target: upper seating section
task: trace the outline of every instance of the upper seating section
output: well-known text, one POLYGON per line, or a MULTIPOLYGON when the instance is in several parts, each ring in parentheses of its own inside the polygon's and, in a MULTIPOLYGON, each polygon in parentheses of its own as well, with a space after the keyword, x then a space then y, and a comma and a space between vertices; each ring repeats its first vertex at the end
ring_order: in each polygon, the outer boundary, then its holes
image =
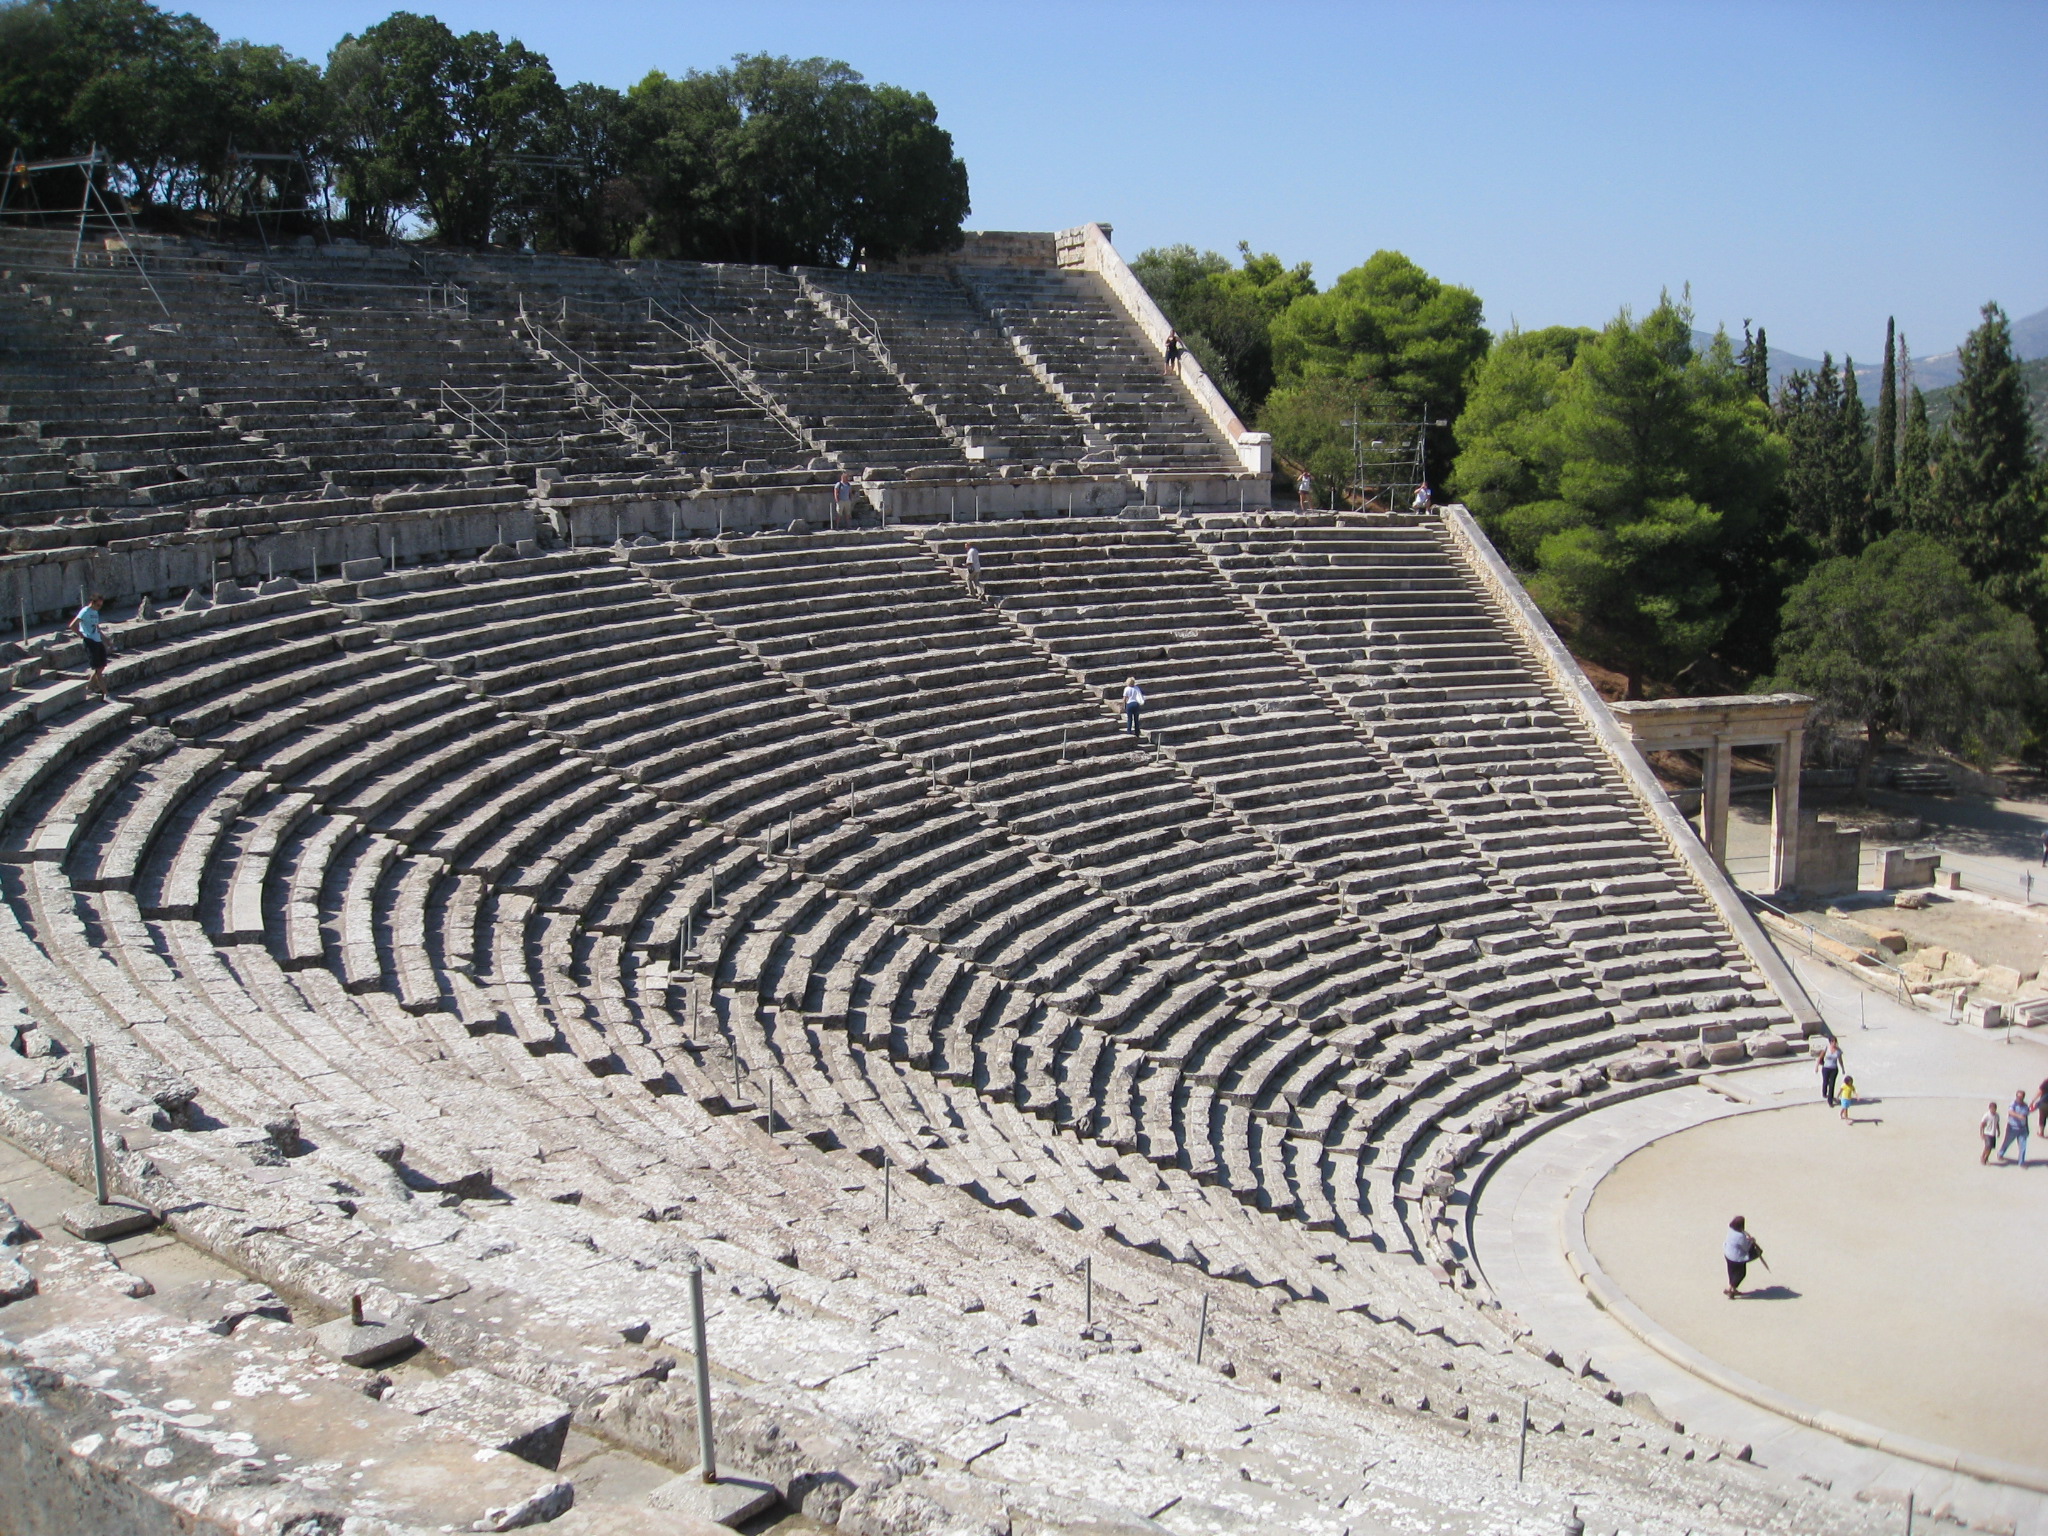
POLYGON ((1108 462, 1107 445, 1091 440, 1083 421, 1030 372, 1001 330, 958 285, 941 276, 813 269, 803 274, 806 282, 850 327, 870 337, 887 364, 948 432, 975 445, 997 448, 1004 458, 1027 463, 1108 462))
POLYGON ((1003 327, 1018 352, 1059 396, 1094 429, 1096 446, 1108 448, 1116 465, 1140 469, 1193 466, 1238 469, 1236 451, 1203 417, 1184 388, 1165 374, 1163 361, 1115 299, 1101 277, 1093 273, 965 266, 956 269, 959 279, 981 307, 1003 327))

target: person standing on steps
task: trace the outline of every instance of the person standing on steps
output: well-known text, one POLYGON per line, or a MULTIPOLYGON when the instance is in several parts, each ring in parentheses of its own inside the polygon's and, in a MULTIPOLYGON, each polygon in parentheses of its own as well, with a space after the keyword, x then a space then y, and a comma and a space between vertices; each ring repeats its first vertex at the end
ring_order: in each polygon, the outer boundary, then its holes
POLYGON ((967 582, 970 592, 977 596, 985 596, 981 579, 982 564, 978 549, 975 545, 969 544, 966 550, 964 563, 967 582))
POLYGON ((1311 509, 1314 487, 1312 475, 1305 468, 1297 478, 1297 486, 1299 509, 1304 512, 1311 509))
POLYGON ((1764 1257, 1761 1245, 1746 1229, 1746 1219, 1739 1215, 1732 1219, 1724 1238, 1724 1256, 1728 1281, 1724 1294, 1731 1299, 1738 1297, 1745 1281, 1748 1264, 1764 1257))
POLYGON ((1168 377, 1176 377, 1183 347, 1176 331, 1170 331, 1164 347, 1164 371, 1168 377))
POLYGON ((95 594, 77 613, 67 626, 68 631, 78 636, 84 648, 89 674, 88 691, 103 699, 107 698, 104 675, 107 653, 101 611, 107 600, 104 595, 95 594))
POLYGON ((2022 1167, 2026 1166, 2029 1132, 2030 1106, 2023 1089, 2015 1093, 2013 1100, 2006 1113, 2004 1135, 1999 1154, 2002 1162, 2016 1162, 2022 1167), (2009 1154, 2016 1144, 2018 1151, 2017 1159, 2010 1158, 2009 1154))
POLYGON ((849 472, 842 469, 833 488, 832 525, 833 530, 852 527, 854 489, 849 472))
POLYGON ((1122 704, 1126 728, 1135 738, 1141 734, 1140 727, 1141 713, 1146 701, 1143 691, 1134 677, 1128 680, 1122 696, 1122 704))
POLYGON ((1979 1165, 1987 1165, 1997 1145, 2001 1126, 2000 1110, 1996 1101, 1990 1101, 1979 1127, 1982 1149, 1979 1165))
POLYGON ((1836 1081, 1843 1068, 1843 1056, 1838 1043, 1833 1036, 1829 1036, 1817 1061, 1824 1101, 1832 1108, 1836 1103, 1836 1081))

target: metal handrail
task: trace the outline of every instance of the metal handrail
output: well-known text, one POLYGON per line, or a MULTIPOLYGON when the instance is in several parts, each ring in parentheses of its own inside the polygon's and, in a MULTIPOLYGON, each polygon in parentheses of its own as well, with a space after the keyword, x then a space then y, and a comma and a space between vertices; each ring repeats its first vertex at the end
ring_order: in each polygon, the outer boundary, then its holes
POLYGON ((646 323, 668 332, 694 349, 715 367, 731 388, 784 430, 794 443, 807 450, 815 451, 816 445, 788 415, 786 408, 724 356, 722 346, 706 331, 698 330, 650 294, 644 298, 646 323))
MULTIPOLYGON (((1811 923, 1753 892, 1741 891, 1741 895, 1749 902, 1775 915, 1783 921, 1801 929, 1808 935, 1808 956, 1819 957, 1819 952, 1812 941, 1816 937, 1830 937, 1830 942, 1840 944, 1844 942, 1823 934, 1811 923)), ((1857 953, 1890 974, 1897 985, 1902 999, 1910 1007, 1918 1007, 1903 970, 1882 953, 1871 954, 1859 949, 1857 953)))
MULTIPOLYGON (((422 296, 422 306, 427 313, 459 313, 465 320, 470 314, 469 291, 454 283, 404 284, 352 283, 321 279, 306 279, 278 271, 267 264, 260 264, 258 269, 267 295, 274 291, 280 292, 293 314, 308 306, 303 297, 310 291, 361 292, 385 295, 400 299, 415 295, 422 296)), ((391 307, 409 307, 401 303, 391 307)))
POLYGON ((629 384, 581 356, 564 338, 537 322, 524 308, 523 302, 518 318, 540 353, 570 373, 586 401, 594 402, 599 415, 607 424, 624 435, 659 440, 665 451, 672 454, 676 451, 673 429, 667 420, 629 384), (624 396, 623 402, 613 399, 601 385, 608 385, 624 396))
MULTIPOLYGON (((511 435, 490 412, 488 406, 448 381, 443 379, 438 386, 441 408, 468 425, 474 435, 480 435, 492 441, 501 452, 510 453, 511 435), (456 403, 451 406, 451 397, 456 403)), ((506 385, 501 382, 498 386, 497 414, 501 416, 508 414, 506 385)))

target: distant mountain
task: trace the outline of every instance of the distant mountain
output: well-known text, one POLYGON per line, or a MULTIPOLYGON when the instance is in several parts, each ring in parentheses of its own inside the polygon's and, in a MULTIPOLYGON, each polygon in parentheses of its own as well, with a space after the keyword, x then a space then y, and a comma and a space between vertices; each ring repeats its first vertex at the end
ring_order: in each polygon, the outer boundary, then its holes
MULTIPOLYGON (((1912 359, 1912 382, 1927 393, 1953 385, 1959 377, 1959 354, 1956 349, 1912 359)), ((2048 308, 2011 322, 2015 354, 2022 360, 2048 358, 2048 308)), ((1769 358, 1773 387, 1778 387, 1791 372, 1817 370, 1820 360, 1772 349, 1769 358)), ((1866 403, 1874 405, 1881 377, 1882 357, 1875 364, 1859 364, 1856 370, 1861 393, 1866 403)), ((1713 340, 1710 333, 1695 330, 1695 345, 1703 348, 1713 340)), ((1872 350, 1882 353, 1881 340, 1872 350)))
MULTIPOLYGON (((2038 356, 2023 362, 2021 371, 2030 396, 2031 414, 2042 441, 2048 444, 2048 356, 2038 356)), ((1930 423, 1937 431, 1946 422, 1953 408, 1955 391, 1953 385, 1926 392, 1930 423)))

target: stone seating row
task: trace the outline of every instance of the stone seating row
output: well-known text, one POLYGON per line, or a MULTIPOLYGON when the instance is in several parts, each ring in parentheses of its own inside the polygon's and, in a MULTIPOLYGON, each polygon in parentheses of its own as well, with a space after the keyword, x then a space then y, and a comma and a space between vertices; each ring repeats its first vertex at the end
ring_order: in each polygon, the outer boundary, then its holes
POLYGON ((1204 465, 1237 469, 1236 452, 1201 415, 1180 383, 1165 376, 1162 357, 1138 331, 1097 274, 964 265, 954 270, 980 308, 1001 326, 1019 352, 1093 429, 1092 453, 1133 469, 1204 465))
POLYGON ((1219 519, 1194 536, 1308 665, 1337 688, 1354 714, 1508 878, 1542 901, 1622 883, 1692 909, 1693 932, 1663 931, 1663 961, 1648 967, 1606 952, 1584 956, 1620 995, 1634 1000, 1728 990, 1730 973, 1749 970, 1730 939, 1707 937, 1708 919, 1607 769, 1583 745, 1456 563, 1435 521, 1397 513, 1334 527, 1304 525, 1281 514, 1259 529, 1219 519), (1428 674, 1359 675, 1359 663, 1427 652, 1428 674), (1657 972, 1651 983, 1635 979, 1646 968, 1657 972))
POLYGON ((1081 422, 1027 370, 998 327, 955 282, 939 276, 814 269, 802 274, 806 289, 851 330, 875 343, 884 362, 954 438, 1026 463, 1078 462, 1087 451, 1081 422))

